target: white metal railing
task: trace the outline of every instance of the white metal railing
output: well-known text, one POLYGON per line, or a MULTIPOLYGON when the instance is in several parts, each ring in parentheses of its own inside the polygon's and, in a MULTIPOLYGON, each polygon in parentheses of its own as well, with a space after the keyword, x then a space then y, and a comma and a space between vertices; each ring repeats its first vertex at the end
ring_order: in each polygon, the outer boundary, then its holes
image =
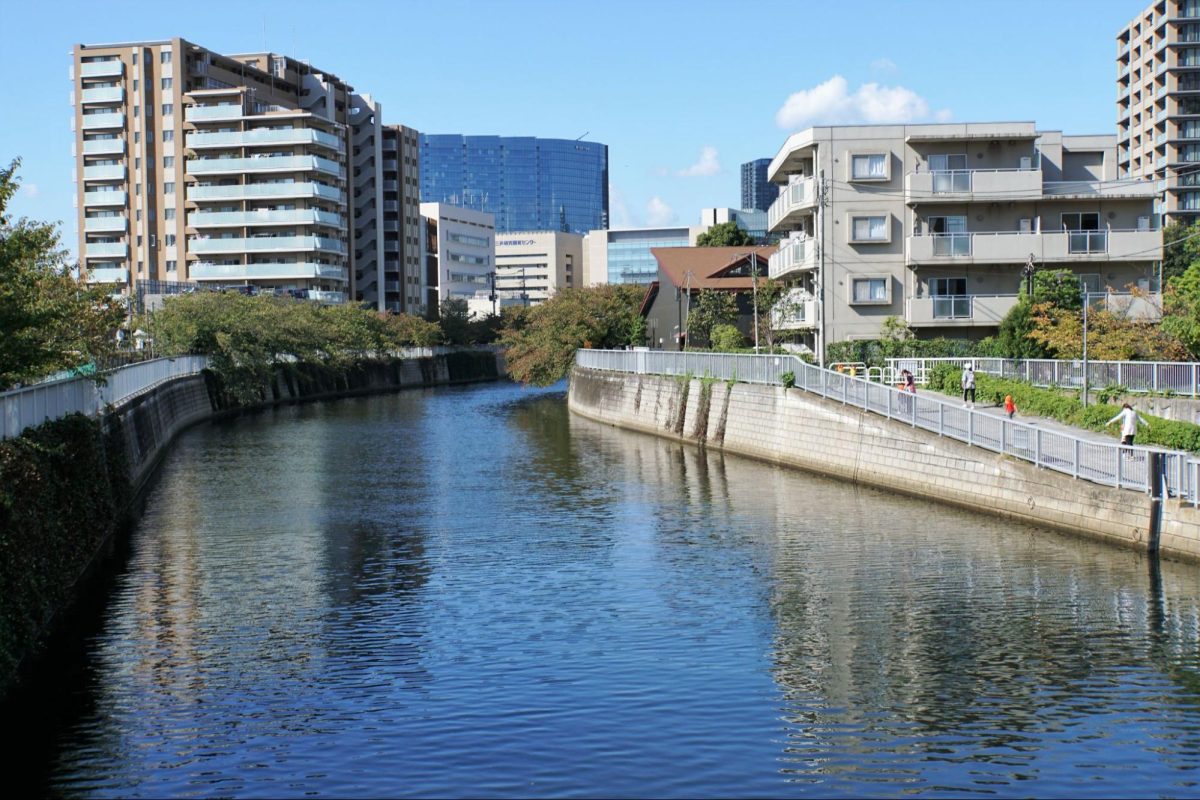
POLYGON ((0 393, 0 438, 6 439, 20 435, 25 429, 74 413, 96 416, 109 405, 118 405, 167 380, 198 374, 208 365, 208 356, 183 356, 150 360, 104 372, 105 384, 99 385, 89 377, 72 378, 44 383, 0 393))
POLYGON ((640 350, 618 351, 581 349, 575 354, 578 367, 639 374, 692 375, 750 383, 781 385, 784 373, 793 373, 796 388, 973 446, 1008 455, 1088 482, 1144 492, 1151 491, 1150 453, 1161 453, 1164 461, 1163 482, 1168 493, 1196 505, 1200 464, 1189 453, 1098 441, 1019 422, 967 408, 958 403, 924 394, 915 395, 886 384, 812 365, 791 355, 754 355, 640 350))
MULTIPOLYGON (((1078 360, 975 358, 890 358, 887 365, 894 370, 909 369, 923 385, 930 370, 938 364, 947 363, 960 368, 969 362, 977 372, 1000 377, 1021 380, 1036 386, 1080 389, 1083 385, 1083 362, 1078 360)), ((1124 387, 1131 392, 1160 392, 1195 397, 1200 396, 1200 362, 1184 362, 1096 361, 1089 360, 1087 369, 1088 385, 1096 389, 1112 385, 1124 387)))

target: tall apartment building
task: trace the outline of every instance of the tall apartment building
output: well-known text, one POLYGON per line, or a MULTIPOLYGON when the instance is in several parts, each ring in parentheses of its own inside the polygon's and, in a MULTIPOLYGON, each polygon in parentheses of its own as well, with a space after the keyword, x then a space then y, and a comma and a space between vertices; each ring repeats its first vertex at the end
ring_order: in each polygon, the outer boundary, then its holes
POLYGON ((594 142, 524 137, 478 136, 420 134, 421 199, 426 202, 438 202, 494 214, 497 231, 555 230, 582 234, 609 226, 608 146, 594 142))
POLYGON ((1157 292, 1156 264, 1161 258, 1161 233, 1154 224, 1155 182, 1117 179, 1117 148, 1114 136, 1064 136, 1058 131, 1038 131, 1032 122, 1003 123, 815 127, 790 136, 770 165, 770 176, 781 192, 768 211, 768 228, 784 237, 769 261, 769 274, 790 284, 790 305, 782 323, 819 354, 827 342, 878 336, 887 317, 904 319, 920 336, 978 337, 996 332, 999 322, 1015 303, 1028 264, 1037 269, 1067 268, 1078 274, 1082 288, 1128 306, 1131 313, 1152 313, 1148 305, 1120 293, 1131 285, 1157 292))
POLYGON ((777 195, 775 188, 768 179, 768 168, 771 162, 770 158, 763 158, 741 164, 741 209, 746 210, 766 211, 777 195))
POLYGON ((1171 218, 1194 222, 1200 212, 1200 0, 1158 0, 1139 13, 1117 36, 1117 138, 1119 173, 1122 177, 1156 178, 1164 192, 1157 210, 1171 218))
POLYGON ((534 231, 530 232, 508 232, 497 236, 495 254, 495 292, 502 300, 514 300, 523 305, 535 305, 541 303, 562 289, 582 286, 583 235, 557 231, 534 231))
MULTIPOLYGON (((177 38, 169 40, 75 47, 72 66, 80 271, 90 281, 118 284, 131 294, 141 281, 191 281, 222 285, 250 285, 332 303, 369 296, 355 286, 359 277, 377 276, 380 252, 361 241, 360 232, 381 229, 385 189, 378 106, 335 75, 274 52, 226 56, 177 38)), ((419 279, 418 244, 409 253, 419 279)))
POLYGON ((420 203, 422 227, 420 247, 424 256, 426 304, 429 309, 437 309, 445 299, 464 299, 472 313, 490 314, 492 287, 495 269, 496 228, 493 216, 489 213, 438 203, 420 203))

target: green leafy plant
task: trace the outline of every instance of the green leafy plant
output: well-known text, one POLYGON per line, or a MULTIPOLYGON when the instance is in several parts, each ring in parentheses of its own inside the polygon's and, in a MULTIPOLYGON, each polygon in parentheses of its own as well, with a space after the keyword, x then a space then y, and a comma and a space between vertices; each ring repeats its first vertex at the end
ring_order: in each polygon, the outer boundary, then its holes
POLYGON ((780 378, 783 386, 786 388, 793 388, 795 385, 795 373, 792 371, 788 371, 781 374, 780 378))

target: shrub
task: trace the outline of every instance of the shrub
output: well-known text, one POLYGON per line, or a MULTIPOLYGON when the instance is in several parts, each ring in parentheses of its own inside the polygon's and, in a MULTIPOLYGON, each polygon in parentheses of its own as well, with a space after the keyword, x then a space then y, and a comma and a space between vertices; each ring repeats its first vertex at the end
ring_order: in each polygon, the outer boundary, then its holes
POLYGON ((788 371, 781 374, 781 379, 782 385, 786 388, 793 388, 795 385, 795 373, 791 371, 788 371))
POLYGON ((745 338, 735 326, 727 324, 720 324, 712 327, 711 336, 713 350, 720 352, 732 352, 742 348, 745 338))

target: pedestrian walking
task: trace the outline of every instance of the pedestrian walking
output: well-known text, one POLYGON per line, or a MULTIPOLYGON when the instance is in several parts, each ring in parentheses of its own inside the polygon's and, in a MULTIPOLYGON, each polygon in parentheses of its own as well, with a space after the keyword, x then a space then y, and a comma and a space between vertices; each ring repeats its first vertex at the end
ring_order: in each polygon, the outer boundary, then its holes
POLYGON ((904 380, 904 390, 915 395, 916 391, 915 377, 909 370, 903 370, 904 380))
POLYGON ((1010 420, 1014 418, 1016 407, 1011 394, 1005 395, 1004 404, 1004 409, 1007 415, 1010 420))
POLYGON ((975 404, 975 396, 976 392, 975 375, 972 364, 968 362, 965 366, 961 378, 961 385, 963 392, 963 398, 964 406, 969 405, 972 409, 975 404))
POLYGON ((1118 421, 1121 423, 1121 443, 1125 445, 1133 445, 1138 425, 1148 426, 1150 424, 1134 410, 1129 403, 1124 403, 1121 411, 1106 423, 1106 427, 1118 421))

